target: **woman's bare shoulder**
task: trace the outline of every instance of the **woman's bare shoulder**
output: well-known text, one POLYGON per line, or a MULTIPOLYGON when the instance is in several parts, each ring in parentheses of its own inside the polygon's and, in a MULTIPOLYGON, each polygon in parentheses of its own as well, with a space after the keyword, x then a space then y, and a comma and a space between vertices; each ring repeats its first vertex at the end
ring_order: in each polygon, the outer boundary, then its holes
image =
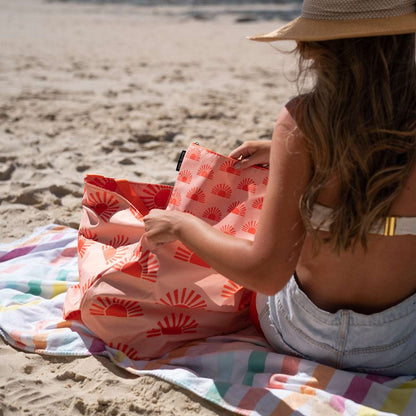
POLYGON ((298 126, 297 119, 298 114, 297 113, 298 106, 302 96, 297 96, 288 101, 285 105, 281 110, 279 114, 277 119, 276 126, 282 126, 286 127, 290 131, 297 131, 300 133, 298 126))
POLYGON ((275 125, 273 137, 274 140, 282 141, 285 145, 286 149, 289 153, 301 151, 306 153, 305 139, 303 134, 299 128, 294 113, 294 106, 293 102, 296 98, 285 105, 281 110, 279 114, 275 125))

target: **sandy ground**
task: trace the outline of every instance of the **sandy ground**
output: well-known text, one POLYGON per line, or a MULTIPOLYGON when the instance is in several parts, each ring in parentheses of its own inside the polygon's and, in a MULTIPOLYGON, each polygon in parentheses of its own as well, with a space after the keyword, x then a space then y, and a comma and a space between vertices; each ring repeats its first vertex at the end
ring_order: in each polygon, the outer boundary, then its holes
MULTIPOLYGON (((299 1, 283 1, 279 4, 264 4, 223 0, 213 5, 199 5, 191 1, 154 2, 152 7, 144 6, 144 1, 128 2, 107 1, 103 4, 93 1, 0 0, 0 241, 9 241, 28 234, 36 227, 54 222, 77 228, 80 216, 80 203, 85 173, 96 173, 133 180, 172 184, 176 176, 175 167, 179 152, 197 138, 201 145, 226 154, 242 141, 270 137, 279 109, 297 90, 289 80, 294 78, 295 62, 291 55, 281 54, 268 45, 247 41, 245 35, 268 32, 299 13, 299 1)), ((90 414, 193 415, 227 415, 225 411, 202 401, 193 395, 151 377, 133 377, 102 358, 70 359, 51 358, 19 352, 4 344, 0 344, 0 415, 90 414)))

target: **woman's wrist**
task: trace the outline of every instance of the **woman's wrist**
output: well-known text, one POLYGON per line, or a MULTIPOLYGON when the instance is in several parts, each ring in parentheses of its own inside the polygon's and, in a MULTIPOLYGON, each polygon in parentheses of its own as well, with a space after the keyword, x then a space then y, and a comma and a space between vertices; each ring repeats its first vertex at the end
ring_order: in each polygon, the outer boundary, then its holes
POLYGON ((181 240, 181 239, 184 235, 184 231, 189 229, 192 223, 192 220, 196 218, 191 214, 184 212, 179 211, 175 211, 175 215, 177 216, 177 222, 176 220, 173 226, 173 233, 177 239, 181 240))

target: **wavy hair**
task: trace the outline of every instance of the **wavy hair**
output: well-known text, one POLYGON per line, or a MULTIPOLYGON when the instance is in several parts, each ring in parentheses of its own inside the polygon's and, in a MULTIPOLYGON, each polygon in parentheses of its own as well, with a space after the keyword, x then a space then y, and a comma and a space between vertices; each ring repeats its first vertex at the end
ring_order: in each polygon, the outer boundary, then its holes
POLYGON ((395 200, 401 192, 415 163, 416 145, 416 91, 415 34, 335 40, 315 42, 299 42, 296 49, 299 54, 299 80, 314 73, 314 85, 309 92, 299 97, 295 113, 296 121, 305 138, 312 162, 312 169, 310 182, 300 202, 300 210, 307 229, 317 241, 321 241, 317 230, 313 230, 310 220, 313 206, 317 201, 322 188, 335 178, 339 188, 338 199, 330 218, 330 234, 329 241, 337 252, 352 248, 359 242, 367 249, 367 236, 372 226, 380 226, 384 218, 388 215, 395 200))

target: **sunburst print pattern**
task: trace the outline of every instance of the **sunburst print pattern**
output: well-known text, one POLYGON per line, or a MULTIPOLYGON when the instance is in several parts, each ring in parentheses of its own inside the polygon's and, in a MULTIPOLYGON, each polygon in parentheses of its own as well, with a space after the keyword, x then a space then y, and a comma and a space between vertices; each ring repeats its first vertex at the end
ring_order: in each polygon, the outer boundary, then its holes
POLYGON ((242 217, 245 217, 247 209, 244 203, 237 201, 233 203, 227 208, 227 212, 230 213, 232 213, 238 215, 242 217))
POLYGON ((181 170, 178 175, 178 177, 177 179, 182 182, 187 183, 189 184, 192 180, 192 174, 190 170, 184 169, 186 170, 181 170))
POLYGON ((221 294, 221 296, 225 298, 228 298, 232 296, 241 289, 242 289, 242 286, 239 285, 230 280, 228 280, 224 285, 221 294))
POLYGON ((80 235, 79 235, 77 243, 77 247, 79 255, 82 259, 84 257, 86 252, 88 248, 94 244, 94 241, 86 238, 84 236, 80 235))
POLYGON ((221 210, 219 208, 215 207, 210 207, 203 211, 202 217, 210 220, 218 222, 221 220, 222 216, 221 210))
POLYGON ((159 263, 156 256, 148 250, 139 253, 139 259, 131 261, 122 260, 116 264, 113 265, 113 268, 131 276, 143 279, 152 282, 156 282, 159 268, 159 263))
POLYGON ((143 189, 141 198, 146 207, 150 210, 155 208, 160 209, 164 209, 168 202, 171 194, 172 188, 167 185, 157 185, 149 184, 143 189))
POLYGON ((121 299, 114 297, 105 297, 97 296, 95 300, 89 309, 90 314, 93 315, 110 316, 124 318, 143 316, 143 311, 141 307, 137 301, 121 299))
POLYGON ((192 160, 199 161, 201 157, 201 150, 194 147, 187 151, 185 157, 190 159, 192 160))
POLYGON ((95 186, 106 189, 113 192, 117 189, 117 185, 116 181, 112 178, 98 176, 94 177, 87 177, 86 182, 95 186))
POLYGON ((258 197, 260 198, 256 198, 252 203, 252 206, 253 208, 261 210, 263 205, 263 197, 258 197))
POLYGON ((128 251, 128 247, 124 247, 118 248, 114 247, 111 245, 103 245, 102 248, 103 255, 106 263, 108 265, 112 263, 116 263, 123 259, 125 255, 126 255, 128 251))
POLYGON ((211 193, 218 196, 228 199, 231 197, 232 193, 232 189, 229 185, 225 184, 217 184, 211 189, 211 193))
POLYGON ((90 230, 84 227, 81 227, 79 230, 78 235, 85 237, 87 239, 93 240, 94 241, 98 241, 98 235, 90 230))
POLYGON ((186 197, 193 200, 201 203, 205 203, 206 198, 204 193, 201 189, 197 187, 193 187, 187 192, 186 197))
POLYGON ((201 295, 192 290, 184 288, 180 290, 176 289, 170 292, 166 293, 164 297, 160 299, 160 303, 169 306, 182 307, 190 309, 206 309, 207 304, 201 295))
POLYGON ((172 313, 170 316, 166 316, 161 320, 157 322, 157 328, 154 328, 147 332, 147 337, 155 337, 163 335, 177 335, 191 333, 196 333, 198 325, 197 321, 190 316, 181 313, 177 314, 172 313))
POLYGON ((242 175, 241 174, 241 170, 236 169, 235 170, 234 165, 237 161, 227 160, 221 164, 219 169, 222 171, 238 176, 242 175))
POLYGON ((267 185, 268 183, 269 177, 267 176, 263 179, 262 183, 263 185, 267 185))
POLYGON ((237 189, 238 189, 249 192, 250 193, 255 193, 257 188, 256 184, 253 179, 249 178, 245 178, 237 185, 237 189))
POLYGON ((233 226, 229 224, 225 224, 220 227, 220 231, 226 234, 234 236, 236 235, 236 231, 234 227, 233 226))
POLYGON ((118 201, 115 197, 104 192, 96 191, 98 192, 92 192, 87 194, 85 202, 99 217, 105 221, 108 221, 112 216, 115 213, 119 210, 120 206, 118 201))
POLYGON ((139 352, 135 349, 126 344, 122 343, 115 343, 110 342, 108 345, 112 348, 116 349, 122 352, 129 358, 132 360, 139 360, 140 358, 139 352))
POLYGON ((132 206, 131 207, 130 205, 129 210, 131 213, 137 220, 142 221, 143 217, 143 215, 139 210, 132 206))
POLYGON ((109 241, 109 245, 110 245, 116 248, 130 244, 129 243, 129 238, 126 236, 121 234, 117 234, 109 241))
POLYGON ((257 229, 258 222, 254 220, 250 221, 249 221, 242 226, 242 230, 246 232, 254 235, 256 233, 256 229, 257 229))
MULTIPOLYGON (((117 250, 116 248, 111 246, 112 245, 104 245, 100 248, 102 248, 103 255, 106 262, 106 264, 110 263, 112 258, 114 257, 117 252, 117 250)), ((119 258, 116 260, 120 260, 120 256, 119 258)))
POLYGON ((208 268, 210 268, 210 266, 206 263, 199 257, 185 246, 181 245, 177 249, 175 253, 174 258, 186 262, 208 268))
POLYGON ((95 281, 99 279, 102 275, 103 274, 99 274, 91 277, 81 284, 80 283, 81 293, 83 296, 87 290, 92 286, 95 281))
POLYGON ((203 164, 205 165, 200 166, 197 171, 197 175, 212 180, 214 176, 214 171, 212 166, 207 164, 203 164))
POLYGON ((181 199, 181 194, 177 191, 179 190, 174 189, 170 197, 169 204, 176 206, 180 206, 182 198, 181 199))

